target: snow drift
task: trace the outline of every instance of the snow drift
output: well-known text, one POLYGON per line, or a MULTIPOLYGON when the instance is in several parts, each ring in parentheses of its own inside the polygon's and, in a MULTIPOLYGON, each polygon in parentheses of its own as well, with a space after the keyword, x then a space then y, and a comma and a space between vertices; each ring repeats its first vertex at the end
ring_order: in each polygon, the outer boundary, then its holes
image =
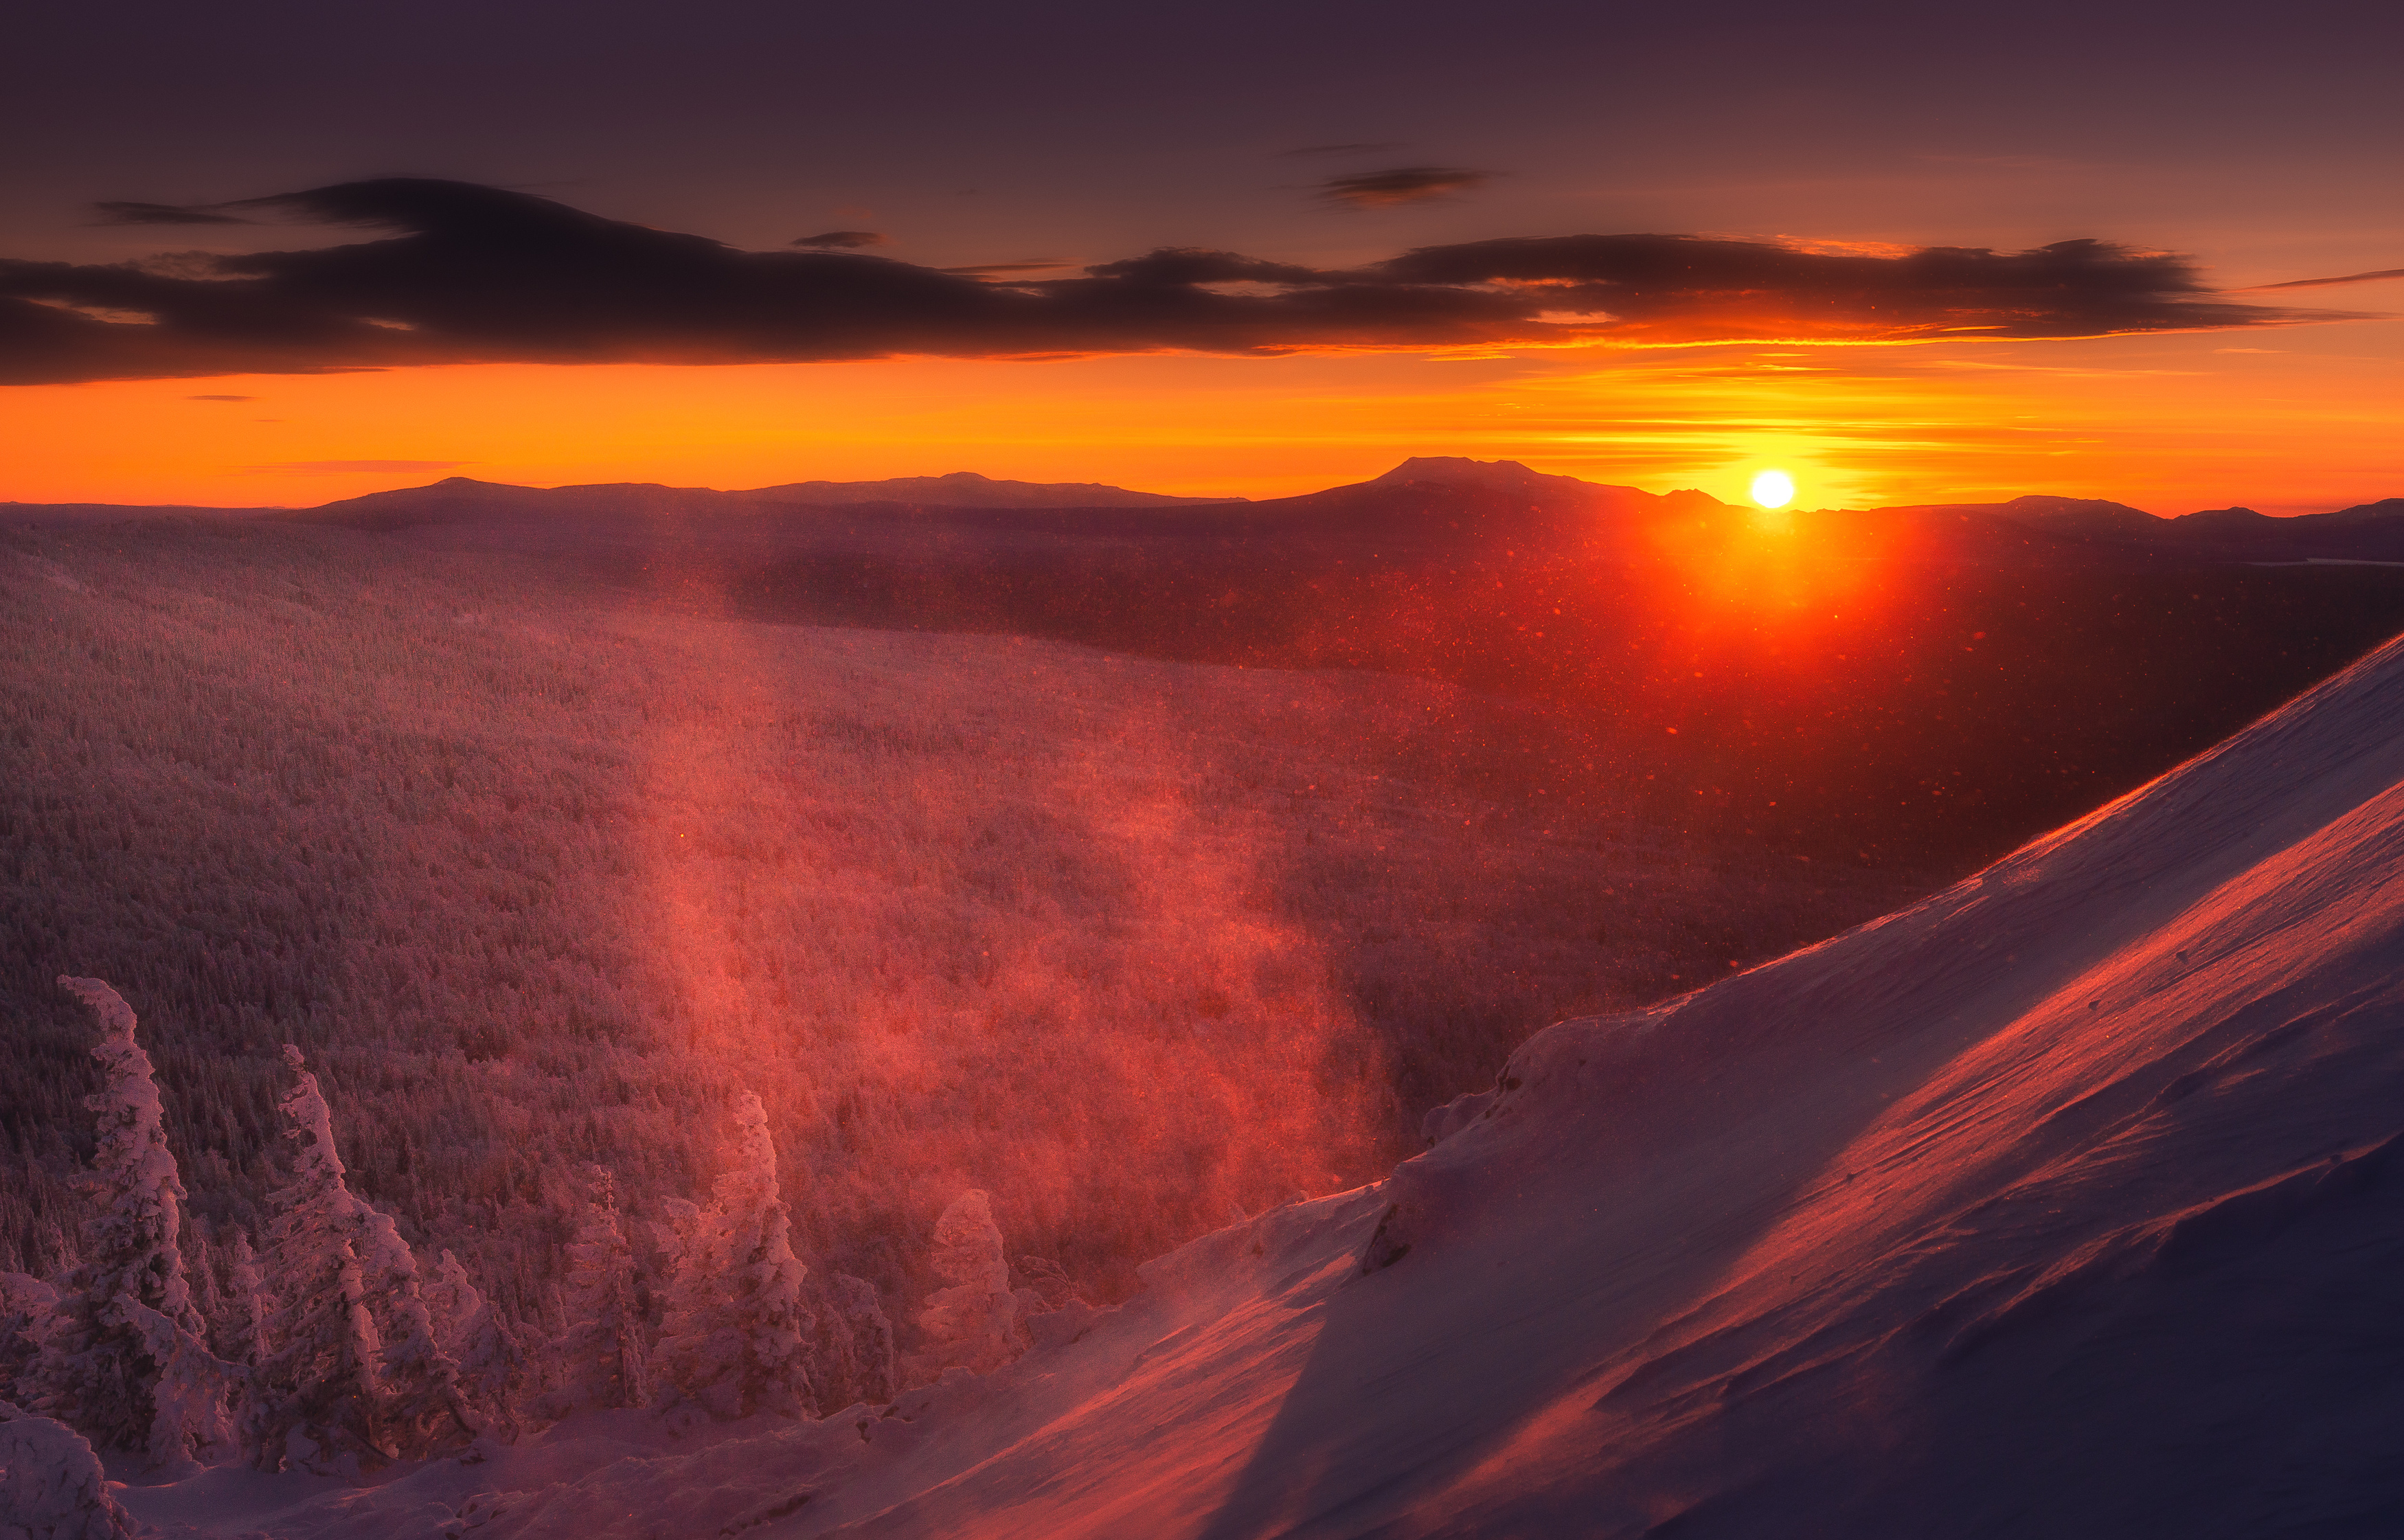
MULTIPOLYGON (((688 1534, 1096 1537, 1447 1536, 2356 1535, 2404 1529, 2404 645, 2392 644, 2214 751, 1911 909, 1642 1014, 1559 1024, 1525 1044, 1494 1090, 1430 1119, 1438 1142, 1378 1186, 1272 1211, 1148 1266, 1146 1291, 1121 1309, 1033 1316, 1034 1351, 1012 1365, 816 1423, 741 1425, 684 1445, 624 1419, 574 1421, 474 1467, 448 1461, 373 1491, 333 1494, 224 1528, 276 1533, 688 1534)), ((137 1515, 205 1519, 199 1483, 130 1495, 137 1515)))

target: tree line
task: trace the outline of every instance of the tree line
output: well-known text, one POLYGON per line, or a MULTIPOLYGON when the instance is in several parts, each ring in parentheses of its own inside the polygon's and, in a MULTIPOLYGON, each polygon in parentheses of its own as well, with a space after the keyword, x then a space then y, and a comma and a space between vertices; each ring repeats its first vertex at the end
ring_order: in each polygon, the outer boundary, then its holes
POLYGON ((98 1021, 103 1088, 87 1099, 99 1131, 93 1157, 79 1180, 89 1205, 77 1263, 52 1278, 0 1273, 0 1427, 27 1451, 6 1479, 46 1480, 49 1493, 83 1491, 73 1442, 17 1425, 46 1418, 93 1449, 133 1452, 168 1477, 235 1460, 267 1472, 295 1469, 358 1477, 398 1461, 426 1459, 593 1409, 641 1407, 672 1417, 816 1416, 890 1402, 899 1390, 961 1369, 987 1373, 1027 1346, 1027 1317, 1072 1302, 1057 1271, 1014 1285, 985 1194, 963 1192, 946 1208, 932 1235, 930 1268, 944 1283, 912 1319, 914 1351, 897 1355, 896 1331, 874 1287, 856 1277, 813 1267, 796 1253, 767 1116, 757 1096, 740 1091, 729 1102, 726 1162, 704 1201, 672 1201, 664 1277, 639 1267, 608 1169, 588 1165, 553 1322, 511 1318, 448 1249, 426 1266, 390 1215, 355 1194, 335 1141, 333 1109, 300 1048, 287 1047, 287 1083, 278 1103, 282 1151, 261 1235, 237 1229, 220 1249, 193 1244, 154 1070, 127 1001, 98 978, 59 978, 98 1021))

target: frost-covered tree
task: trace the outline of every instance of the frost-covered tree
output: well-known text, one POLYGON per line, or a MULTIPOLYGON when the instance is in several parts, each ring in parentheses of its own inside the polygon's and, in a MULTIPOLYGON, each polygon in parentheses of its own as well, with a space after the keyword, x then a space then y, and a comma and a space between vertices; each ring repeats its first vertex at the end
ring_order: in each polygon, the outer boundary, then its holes
POLYGON ((467 1323, 482 1303, 482 1295, 453 1252, 442 1248, 424 1284, 426 1307, 433 1322, 438 1342, 454 1357, 467 1323))
POLYGON ((195 1215, 179 1238, 189 1295, 197 1317, 214 1333, 225 1311, 225 1303, 217 1277, 217 1246, 212 1244, 207 1221, 195 1215))
POLYGON ((204 1324, 192 1303, 178 1242, 184 1190, 163 1133, 161 1102, 149 1057, 135 1040, 136 1015, 103 980, 61 975, 59 982, 94 1013, 104 1032, 94 1054, 104 1068, 105 1085, 86 1104, 98 1114, 100 1137, 89 1174, 81 1181, 93 1215, 83 1224, 83 1259, 66 1275, 32 1374, 36 1408, 73 1426, 99 1447, 146 1450, 172 1463, 189 1457, 214 1422, 190 1404, 203 1372, 217 1374, 216 1395, 231 1388, 222 1367, 205 1371, 204 1324), (161 1375, 176 1356, 188 1383, 168 1393, 179 1420, 161 1437, 153 1438, 161 1375), (166 1323, 157 1327, 136 1314, 150 1311, 166 1323))
POLYGON ((489 1299, 475 1286, 464 1267, 448 1249, 442 1251, 425 1290, 441 1348, 457 1364, 459 1390, 488 1428, 505 1441, 513 1441, 520 1431, 514 1407, 530 1365, 518 1336, 489 1299))
POLYGON ((872 1283, 844 1273, 811 1276, 806 1301, 814 1319, 812 1355, 821 1412, 830 1416, 849 1406, 889 1404, 898 1392, 893 1329, 872 1283))
POLYGON ((273 1309, 273 1301, 247 1231, 237 1230, 231 1246, 218 1338, 224 1349, 223 1356, 238 1364, 256 1365, 263 1360, 270 1347, 265 1324, 273 1309))
POLYGON ((147 1350, 161 1368, 152 1390, 153 1416, 147 1450, 153 1469, 180 1475, 196 1473, 202 1463, 229 1452, 233 1432, 228 1404, 246 1382, 247 1373, 212 1354, 205 1341, 161 1313, 122 1298, 119 1308, 143 1336, 147 1350))
POLYGON ((458 1328, 453 1353, 458 1365, 460 1386, 470 1405, 482 1414, 487 1432, 506 1442, 514 1442, 521 1431, 515 1408, 533 1369, 520 1332, 512 1326, 491 1297, 481 1295, 458 1328))
POLYGON ((1022 1300, 1033 1299, 1032 1309, 1035 1312, 1056 1310, 1071 1305, 1083 1303, 1075 1281, 1055 1259, 1023 1253, 1013 1261, 1013 1269, 1021 1285, 1017 1292, 1022 1300))
POLYGON ((286 1054, 297 1080, 281 1103, 292 1160, 290 1179, 272 1195, 267 1259, 277 1284, 276 1303, 259 1327, 272 1347, 257 1367, 257 1397, 245 1428, 252 1457, 262 1469, 278 1470, 288 1459, 314 1468, 362 1468, 466 1443, 475 1432, 457 1385, 457 1367, 437 1342, 412 1255, 391 1219, 353 1196, 334 1141, 329 1107, 299 1050, 287 1044, 286 1054))
POLYGON ((424 1294, 416 1260, 391 1216, 362 1202, 357 1205, 364 1288, 378 1324, 384 1351, 379 1365, 384 1393, 383 1416, 387 1435, 398 1454, 412 1457, 466 1446, 479 1430, 459 1386, 459 1367, 440 1341, 424 1294))
POLYGON ((759 1097, 745 1090, 734 1100, 735 1141, 729 1166, 714 1184, 711 1205, 680 1225, 679 1253, 657 1356, 662 1402, 688 1399, 720 1420, 768 1412, 795 1417, 816 1410, 807 1356, 811 1324, 802 1300, 807 1269, 790 1248, 790 1212, 780 1195, 774 1143, 759 1097))
POLYGON ((579 1409, 646 1406, 650 1394, 646 1337, 633 1252, 621 1225, 613 1174, 599 1166, 587 1165, 582 1171, 588 1192, 567 1253, 567 1273, 562 1301, 569 1324, 552 1350, 559 1379, 543 1409, 554 1418, 579 1409))
MULTIPOLYGON (((20 1382, 27 1380, 58 1303, 59 1292, 54 1285, 24 1272, 0 1272, 0 1401, 18 1394, 20 1382)), ((30 1387, 22 1393, 30 1400, 30 1387)))
POLYGON ((91 1444, 68 1426, 52 1419, 33 1415, 0 1398, 0 1540, 118 1540, 133 1533, 129 1514, 108 1494, 104 1470, 91 1444))
POLYGON ((971 1189, 961 1194, 943 1211, 935 1230, 931 1269, 949 1285, 929 1295, 917 1319, 927 1347, 913 1362, 914 1378, 931 1380, 948 1367, 962 1366, 984 1374, 1013 1361, 1028 1344, 1020 1321, 1021 1302, 1013 1291, 1002 1239, 985 1192, 971 1189))

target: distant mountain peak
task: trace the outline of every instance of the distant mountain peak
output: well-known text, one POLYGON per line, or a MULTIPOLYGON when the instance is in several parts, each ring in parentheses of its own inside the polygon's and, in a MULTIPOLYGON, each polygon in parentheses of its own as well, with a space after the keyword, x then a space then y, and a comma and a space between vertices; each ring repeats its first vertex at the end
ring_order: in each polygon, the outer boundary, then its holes
POLYGON ((1600 490, 1601 484, 1565 475, 1538 472, 1515 460, 1482 461, 1463 456, 1426 455, 1411 457, 1365 484, 1373 485, 1427 483, 1507 491, 1530 490, 1600 490))
POLYGON ((1201 497, 1141 492, 1094 483, 1041 483, 993 478, 966 469, 938 475, 859 482, 815 481, 782 484, 727 494, 741 500, 833 505, 888 502, 1003 508, 1140 507, 1241 502, 1242 497, 1201 497))
POLYGON ((2107 499, 2076 497, 2056 495, 2032 494, 2018 497, 1997 506, 2017 514, 2055 517, 2067 515, 2118 514, 2137 514, 2150 519, 2156 516, 2124 504, 2107 499))

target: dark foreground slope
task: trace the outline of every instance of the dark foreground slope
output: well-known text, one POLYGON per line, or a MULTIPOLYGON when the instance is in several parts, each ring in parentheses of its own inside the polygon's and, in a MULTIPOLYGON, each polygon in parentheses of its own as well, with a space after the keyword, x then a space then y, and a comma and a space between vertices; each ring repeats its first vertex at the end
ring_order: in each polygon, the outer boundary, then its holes
POLYGON ((2377 1535, 2404 1525, 2404 1477, 2386 1434, 2404 1418, 2404 648, 2394 647, 2157 784, 1902 914, 1646 1014, 1557 1026, 1516 1054, 1496 1097, 1453 1110, 1464 1126, 1377 1189, 1197 1243, 1163 1278, 1209 1279, 1091 1359, 1170 1330, 1117 1388, 1060 1407, 1044 1431, 887 1509, 863 1533, 1101 1535, 1132 1489, 1194 1486, 1148 1533, 1162 1535, 2377 1535), (1051 1484, 1116 1438, 1140 1450, 1107 1477, 1051 1484))
MULTIPOLYGON (((1901 913, 1652 1010, 1549 1028, 1515 1055, 1497 1086, 1430 1120, 1436 1144, 1375 1186, 1262 1214, 1146 1267, 1147 1290, 1116 1310, 1037 1317, 1038 1349, 1014 1365, 820 1423, 754 1423, 684 1444, 636 1416, 571 1422, 473 1471, 447 1463, 367 1494, 316 1499, 276 1515, 281 1536, 436 1522, 474 1491, 504 1491, 492 1540, 699 1533, 1193 1540, 1671 1535, 1728 1540, 1883 1537, 2377 1536, 2404 1527, 2404 644, 2397 644, 2163 779, 1901 913)), ((204 1516, 232 1535, 278 1497, 223 1485, 141 1496, 161 1519, 204 1516)))

